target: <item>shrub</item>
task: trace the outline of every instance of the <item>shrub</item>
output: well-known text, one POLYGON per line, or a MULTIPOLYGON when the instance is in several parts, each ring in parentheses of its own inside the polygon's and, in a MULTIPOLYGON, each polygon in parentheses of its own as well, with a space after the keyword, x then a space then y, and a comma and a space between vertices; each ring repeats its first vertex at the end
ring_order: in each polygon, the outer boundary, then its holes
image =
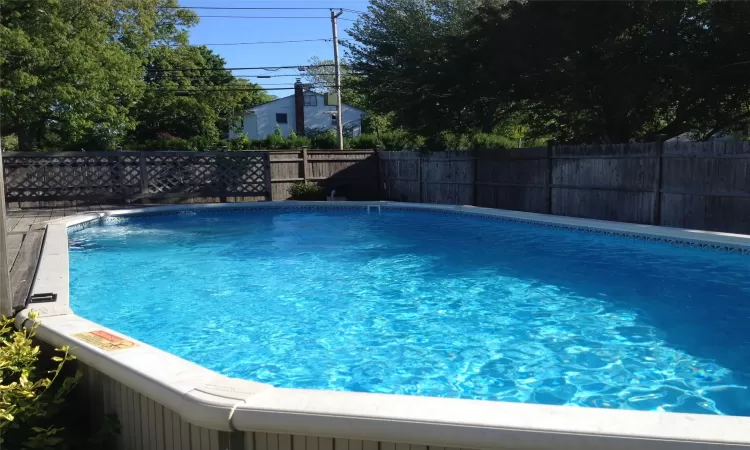
POLYGON ((216 151, 220 149, 221 142, 209 136, 196 136, 188 139, 188 149, 192 151, 201 152, 211 152, 216 151))
POLYGON ((312 148, 321 149, 338 149, 338 137, 336 131, 332 130, 328 130, 323 133, 317 133, 310 137, 311 145, 312 148))
POLYGON ((145 141, 140 147, 144 150, 166 150, 183 151, 192 150, 192 144, 188 140, 180 138, 171 138, 169 139, 154 139, 145 141))
POLYGON ((227 146, 230 151, 237 151, 250 150, 253 143, 248 137, 245 133, 235 136, 227 141, 227 146))
POLYGON ((0 144, 3 151, 12 152, 19 150, 18 144, 18 138, 16 134, 11 134, 2 137, 0 144))
POLYGON ((310 139, 304 136, 299 136, 292 130, 288 138, 287 137, 287 142, 288 148, 295 149, 299 149, 303 148, 310 147, 311 143, 310 139))
POLYGON ((425 144, 425 140, 420 136, 415 135, 402 130, 393 130, 395 131, 384 132, 379 134, 379 148, 388 151, 417 151, 422 149, 425 144))
POLYGON ((514 147, 518 145, 513 145, 513 140, 501 135, 482 133, 477 133, 470 136, 471 148, 476 150, 499 149, 514 147))
POLYGON ((296 183, 289 188, 289 193, 292 199, 299 200, 325 200, 325 191, 323 187, 316 184, 296 183))
POLYGON ((40 371, 40 347, 34 343, 32 339, 38 324, 20 331, 14 329, 13 320, 0 317, 0 448, 56 448, 64 443, 63 433, 65 429, 49 422, 60 411, 66 396, 76 384, 80 376, 80 372, 71 377, 65 377, 61 375, 64 364, 74 359, 67 346, 56 349, 57 355, 51 358, 55 365, 55 369, 48 371, 40 371))
POLYGON ((431 151, 461 151, 468 150, 472 147, 469 138, 463 134, 457 134, 449 132, 443 132, 428 138, 427 141, 427 148, 431 151))
POLYGON ((286 140, 283 136, 280 126, 277 125, 273 133, 268 135, 265 141, 265 143, 268 149, 284 149, 288 148, 286 140))
POLYGON ((498 149, 514 147, 512 140, 502 135, 485 133, 462 133, 444 132, 430 137, 427 141, 427 149, 430 151, 460 151, 475 150, 498 149))
POLYGON ((379 144, 377 137, 373 134, 362 134, 361 136, 346 139, 345 143, 347 148, 356 149, 373 149, 378 148, 379 144))

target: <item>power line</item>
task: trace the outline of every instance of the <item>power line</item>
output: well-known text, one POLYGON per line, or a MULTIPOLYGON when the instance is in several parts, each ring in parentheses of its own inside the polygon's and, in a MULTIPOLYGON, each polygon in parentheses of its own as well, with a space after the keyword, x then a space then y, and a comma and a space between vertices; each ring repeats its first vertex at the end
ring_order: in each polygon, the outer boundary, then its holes
POLYGON ((258 92, 265 91, 288 90, 293 90, 295 87, 281 88, 266 88, 268 89, 260 88, 234 88, 220 87, 216 89, 198 88, 163 88, 153 89, 153 91, 160 92, 194 92, 198 93, 205 92, 258 92))
POLYGON ((322 10, 339 9, 347 11, 362 13, 358 11, 345 8, 340 8, 336 7, 332 8, 320 7, 226 7, 204 6, 175 6, 173 7, 166 7, 166 9, 196 9, 219 10, 322 10))
POLYGON ((263 75, 248 75, 246 74, 232 75, 236 78, 266 78, 289 77, 297 77, 306 76, 306 74, 302 73, 298 73, 296 74, 285 74, 263 75))
MULTIPOLYGON (((275 74, 271 75, 251 74, 231 74, 235 78, 263 78, 261 79, 270 78, 293 77, 301 77, 309 75, 305 73, 297 73, 295 74, 275 74)), ((197 79, 203 75, 200 74, 176 74, 176 78, 197 79)))
MULTIPOLYGON (((201 88, 203 89, 177 88, 167 88, 151 89, 155 92, 172 92, 195 93, 218 92, 260 92, 271 91, 292 90, 296 87, 287 87, 283 88, 279 87, 269 88, 234 88, 220 87, 216 89, 209 89, 201 88)), ((331 88, 334 86, 320 86, 326 88, 331 88)))
POLYGON ((198 18, 216 18, 239 19, 330 19, 330 17, 324 16, 243 16, 221 15, 199 15, 198 18))
POLYGON ((349 8, 345 8, 335 7, 331 8, 319 7, 225 7, 203 6, 178 6, 176 7, 167 7, 167 9, 190 9, 213 10, 301 10, 325 10, 338 9, 347 12, 357 14, 366 14, 366 12, 349 8))
POLYGON ((196 44, 192 45, 217 46, 223 46, 246 45, 276 44, 296 43, 311 42, 330 42, 333 40, 330 38, 319 38, 317 39, 291 40, 281 41, 265 41, 247 42, 225 43, 216 43, 196 44))
MULTIPOLYGON (((245 16, 223 15, 198 15, 197 18, 212 18, 235 19, 329 19, 330 21, 330 17, 326 16, 245 16)), ((357 21, 353 19, 338 18, 338 20, 346 21, 351 22, 357 21)))
POLYGON ((301 64, 299 65, 277 66, 245 67, 227 68, 186 68, 164 69, 146 69, 150 72, 169 72, 192 71, 222 71, 245 70, 266 70, 270 71, 284 69, 297 69, 304 72, 309 67, 333 67, 333 64, 320 64, 316 65, 310 64, 301 64))

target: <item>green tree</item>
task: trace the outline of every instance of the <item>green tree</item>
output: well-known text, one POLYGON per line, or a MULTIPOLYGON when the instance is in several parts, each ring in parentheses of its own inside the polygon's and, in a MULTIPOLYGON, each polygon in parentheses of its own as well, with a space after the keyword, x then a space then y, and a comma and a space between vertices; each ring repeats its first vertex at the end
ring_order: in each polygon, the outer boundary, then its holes
POLYGON ((750 51, 744 43, 750 38, 750 26, 744 18, 750 11, 750 5, 744 2, 670 2, 646 1, 613 3, 577 2, 487 4, 477 15, 471 30, 462 44, 471 44, 471 49, 458 64, 474 61, 473 67, 492 77, 494 83, 482 82, 483 95, 502 97, 530 113, 529 120, 536 133, 549 133, 562 140, 590 142, 625 142, 662 133, 672 136, 687 132, 695 132, 707 136, 747 118, 750 95, 750 82, 746 64, 750 51), (504 49, 490 59, 483 53, 502 44, 504 49))
POLYGON ((207 48, 188 45, 188 30, 199 20, 193 11, 175 8, 178 0, 6 0, 0 4, 0 133, 17 137, 19 150, 113 150, 122 146, 145 148, 160 136, 178 139, 170 148, 183 147, 202 149, 216 146, 232 126, 238 124, 247 107, 267 101, 271 98, 256 85, 234 77, 224 67, 224 60, 207 48))
POLYGON ((674 136, 688 132, 705 139, 724 129, 733 129, 750 119, 750 48, 746 44, 750 37, 750 3, 725 1, 535 2, 516 2, 457 0, 373 0, 369 14, 363 15, 350 34, 357 41, 349 46, 353 69, 359 74, 359 87, 368 94, 368 103, 379 112, 393 111, 396 124, 429 136, 441 130, 481 129, 485 131, 528 126, 527 138, 546 136, 571 142, 625 142, 636 139, 651 139, 656 133, 674 136))
POLYGON ((190 12, 169 10, 166 6, 176 6, 176 0, 5 0, 0 6, 0 70, 2 74, 0 85, 0 128, 3 134, 17 134, 20 150, 31 150, 48 144, 62 146, 76 142, 89 142, 103 149, 114 147, 136 123, 129 114, 132 104, 140 98, 143 90, 142 74, 143 56, 155 38, 167 39, 171 30, 176 31, 194 22, 196 16, 190 12))
POLYGON ((225 61, 206 47, 184 45, 176 46, 163 45, 150 49, 146 66, 146 87, 143 97, 135 104, 132 114, 137 124, 130 136, 130 142, 134 145, 150 144, 162 135, 192 141, 195 145, 202 146, 215 144, 240 120, 247 108, 270 100, 268 94, 257 85, 233 77, 230 71, 224 70, 225 61))
POLYGON ((450 42, 465 34, 466 22, 472 17, 478 1, 372 0, 368 14, 362 15, 349 32, 355 41, 347 44, 352 70, 359 75, 354 81, 354 88, 366 93, 368 107, 373 111, 382 114, 392 113, 393 124, 427 135, 436 135, 442 131, 460 126, 474 127, 481 122, 488 122, 482 128, 491 129, 493 125, 492 114, 488 118, 475 106, 468 112, 465 101, 458 107, 448 101, 458 97, 446 95, 458 87, 467 75, 462 71, 448 72, 446 63, 456 57, 455 50, 450 42))

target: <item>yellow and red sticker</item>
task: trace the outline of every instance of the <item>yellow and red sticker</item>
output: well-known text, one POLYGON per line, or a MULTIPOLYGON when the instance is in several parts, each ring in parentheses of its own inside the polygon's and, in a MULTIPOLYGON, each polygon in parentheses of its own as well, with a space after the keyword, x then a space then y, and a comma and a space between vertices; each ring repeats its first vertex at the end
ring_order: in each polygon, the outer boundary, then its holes
POLYGON ((95 330, 95 331, 73 334, 73 336, 81 340, 106 351, 113 351, 136 347, 136 343, 112 334, 102 330, 95 330))

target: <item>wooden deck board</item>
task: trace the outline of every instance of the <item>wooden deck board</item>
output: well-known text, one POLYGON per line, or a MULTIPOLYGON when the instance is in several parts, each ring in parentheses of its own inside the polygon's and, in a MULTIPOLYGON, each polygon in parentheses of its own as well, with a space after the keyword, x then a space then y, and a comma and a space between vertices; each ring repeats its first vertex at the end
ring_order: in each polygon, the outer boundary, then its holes
POLYGON ((46 225, 42 224, 35 224, 31 228, 23 241, 10 273, 10 284, 13 290, 13 309, 17 311, 25 307, 26 301, 30 292, 39 259, 46 230, 46 225))
POLYGON ((7 249, 7 261, 8 267, 12 267, 15 261, 22 244, 25 234, 19 234, 9 234, 6 241, 7 249))
POLYGON ((14 233, 20 232, 23 233, 27 232, 34 223, 36 216, 25 217, 21 218, 11 231, 9 232, 14 233))

